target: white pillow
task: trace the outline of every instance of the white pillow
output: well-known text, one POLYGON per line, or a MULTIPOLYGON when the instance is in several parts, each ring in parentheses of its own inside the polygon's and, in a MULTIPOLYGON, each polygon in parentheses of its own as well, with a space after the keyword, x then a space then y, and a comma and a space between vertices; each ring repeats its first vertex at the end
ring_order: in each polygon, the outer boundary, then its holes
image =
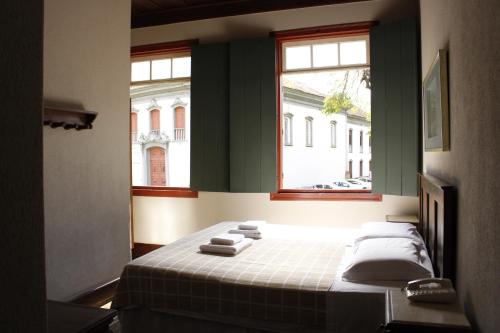
POLYGON ((373 238, 359 242, 353 251, 352 261, 343 274, 343 279, 350 281, 376 281, 380 280, 389 281, 408 281, 421 278, 432 277, 432 271, 428 270, 422 261, 420 245, 411 239, 405 238, 373 238))
POLYGON ((407 238, 415 241, 420 244, 421 247, 425 247, 424 242, 422 238, 418 232, 416 227, 409 223, 376 222, 367 222, 362 225, 361 230, 354 242, 355 245, 362 241, 367 239, 378 238, 407 238))

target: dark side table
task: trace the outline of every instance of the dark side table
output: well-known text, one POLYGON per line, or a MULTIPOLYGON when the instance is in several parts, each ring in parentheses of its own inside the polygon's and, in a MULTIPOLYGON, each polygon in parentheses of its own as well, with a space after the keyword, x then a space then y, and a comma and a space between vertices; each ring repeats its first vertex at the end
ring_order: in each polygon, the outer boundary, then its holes
POLYGON ((100 333, 109 333, 109 326, 117 314, 117 311, 112 309, 93 308, 80 305, 49 300, 47 302, 48 320, 48 333, 70 333, 77 332, 100 333))

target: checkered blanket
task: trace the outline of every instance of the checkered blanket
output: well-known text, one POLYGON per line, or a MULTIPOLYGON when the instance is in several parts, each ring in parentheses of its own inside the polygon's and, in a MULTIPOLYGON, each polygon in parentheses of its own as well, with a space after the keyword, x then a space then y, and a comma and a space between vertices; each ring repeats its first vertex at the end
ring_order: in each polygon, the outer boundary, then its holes
POLYGON ((252 246, 235 256, 225 256, 200 253, 199 245, 208 242, 213 236, 238 227, 238 222, 222 222, 172 243, 133 261, 124 268, 112 306, 117 309, 132 306, 142 306, 160 311, 179 310, 207 314, 214 314, 291 323, 313 327, 324 327, 326 310, 325 295, 332 284, 346 245, 330 236, 336 229, 301 227, 269 224, 263 227, 263 238, 253 242, 252 246))

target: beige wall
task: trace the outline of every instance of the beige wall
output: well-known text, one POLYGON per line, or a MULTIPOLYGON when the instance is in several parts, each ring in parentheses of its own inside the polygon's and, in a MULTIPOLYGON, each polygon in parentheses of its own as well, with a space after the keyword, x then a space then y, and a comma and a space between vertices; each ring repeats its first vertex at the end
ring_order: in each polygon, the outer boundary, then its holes
POLYGON ((93 288, 118 276, 129 257, 129 104, 130 1, 116 0, 69 1, 63 0, 45 0, 44 97, 49 104, 68 104, 99 112, 92 129, 81 131, 44 127, 44 178, 47 284, 48 297, 52 299, 67 299, 93 288))
POLYGON ((383 202, 371 202, 339 201, 335 202, 307 201, 269 201, 269 194, 219 193, 200 192, 199 199, 134 197, 134 228, 135 242, 166 244, 192 232, 225 220, 265 219, 270 223, 323 226, 350 227, 356 227, 363 223, 371 220, 384 221, 386 214, 415 214, 417 207, 417 199, 412 197, 384 196, 383 202))
MULTIPOLYGON (((303 224, 323 226, 357 226, 366 221, 373 220, 384 220, 386 214, 407 213, 411 214, 417 211, 417 198, 385 196, 383 202, 283 202, 269 200, 269 194, 200 193, 200 198, 194 199, 134 197, 134 234, 136 242, 155 243, 168 243, 191 232, 224 220, 244 220, 254 218, 265 219, 273 223, 303 224)), ((411 0, 376 0, 376 1, 263 13, 205 20, 132 30, 132 45, 140 45, 187 39, 199 39, 201 43, 268 35, 270 31, 353 22, 376 20, 389 21, 418 15, 418 2, 411 0)))
POLYGON ((270 31, 275 31, 307 27, 376 20, 389 21, 417 15, 418 11, 418 0, 373 0, 372 1, 286 10, 210 19, 145 28, 133 29, 131 41, 133 46, 179 40, 196 39, 203 43, 208 42, 226 41, 231 39, 267 36, 270 31))
POLYGON ((439 48, 449 48, 449 78, 451 133, 451 150, 447 152, 434 152, 424 153, 424 169, 429 173, 440 177, 457 186, 458 195, 458 209, 457 288, 468 315, 482 332, 498 332, 500 328, 499 313, 500 277, 499 206, 500 186, 496 178, 500 161, 500 135, 498 129, 500 122, 500 64, 500 40, 497 35, 500 30, 500 8, 497 0, 470 1, 466 0, 421 0, 422 71, 425 76, 439 48))
POLYGON ((1 29, 0 38, 0 99, 2 103, 0 141, 0 229, 2 258, 0 262, 0 332, 46 332, 46 303, 43 210, 43 179, 42 113, 43 67, 43 1, 13 1, 2 3, 0 14, 1 29))

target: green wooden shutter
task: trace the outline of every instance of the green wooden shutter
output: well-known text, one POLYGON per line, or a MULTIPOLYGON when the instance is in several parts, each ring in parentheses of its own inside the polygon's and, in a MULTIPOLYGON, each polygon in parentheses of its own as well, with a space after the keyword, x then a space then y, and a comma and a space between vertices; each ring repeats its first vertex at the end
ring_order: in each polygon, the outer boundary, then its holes
POLYGON ((417 173, 420 168, 419 121, 420 109, 420 80, 418 63, 419 59, 418 54, 419 49, 417 25, 415 20, 377 26, 373 28, 370 34, 372 113, 372 158, 373 192, 385 194, 417 196, 417 173))
POLYGON ((230 192, 271 192, 276 191, 277 182, 276 173, 276 112, 275 51, 275 42, 273 38, 261 38, 230 42, 230 184, 230 192))
POLYGON ((229 46, 225 43, 219 44, 197 45, 192 47, 191 100, 191 162, 190 187, 195 190, 212 191, 229 191, 229 116, 228 112, 229 100, 229 87, 228 83, 229 77, 229 46))

